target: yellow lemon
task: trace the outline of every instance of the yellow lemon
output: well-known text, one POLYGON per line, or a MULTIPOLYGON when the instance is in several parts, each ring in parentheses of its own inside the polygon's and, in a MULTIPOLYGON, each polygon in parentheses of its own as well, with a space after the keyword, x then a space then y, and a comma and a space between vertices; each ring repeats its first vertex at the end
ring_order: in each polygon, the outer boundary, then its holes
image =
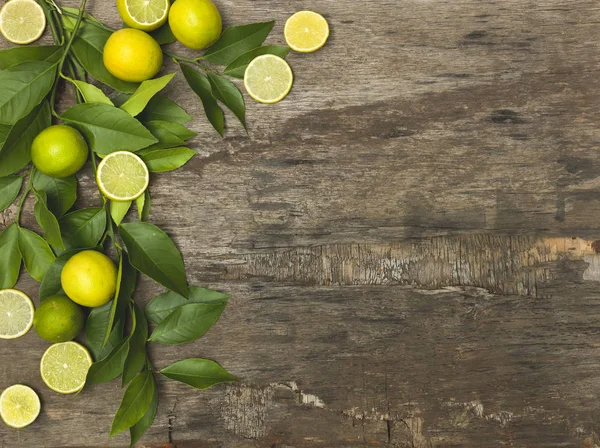
POLYGON ((107 303, 115 294, 117 283, 117 270, 115 265, 110 258, 100 252, 92 250, 85 250, 73 256, 68 260, 63 269, 61 275, 61 284, 64 291, 69 298, 78 304, 87 307, 98 307, 107 303))
POLYGON ((82 168, 86 161, 88 156, 88 147, 86 142, 82 135, 72 127, 65 125, 56 125, 45 129, 37 135, 32 144, 31 151, 32 162, 39 171, 51 177, 60 178, 66 177, 74 174, 82 168))
POLYGON ((168 18, 171 29, 178 41, 187 47, 196 50, 200 50, 205 48, 217 41, 220 36, 222 29, 222 20, 218 8, 209 0, 176 0, 170 9, 168 18))
POLYGON ((105 45, 103 58, 106 69, 114 76, 124 81, 133 82, 141 82, 152 78, 158 73, 162 66, 163 60, 162 50, 156 40, 146 33, 137 29, 127 28, 115 32, 110 36, 105 45))

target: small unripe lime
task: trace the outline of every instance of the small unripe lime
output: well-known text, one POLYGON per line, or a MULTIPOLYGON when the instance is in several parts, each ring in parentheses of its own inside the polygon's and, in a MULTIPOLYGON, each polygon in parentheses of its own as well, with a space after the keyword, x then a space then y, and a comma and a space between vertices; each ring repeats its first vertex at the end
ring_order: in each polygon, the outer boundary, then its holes
POLYGON ((88 146, 85 140, 79 131, 67 125, 56 125, 47 128, 39 133, 33 141, 31 149, 31 155, 33 163, 39 171, 51 177, 60 178, 69 176, 74 174, 82 168, 86 161, 88 156, 88 146))
POLYGON ((84 327, 85 317, 83 309, 66 296, 62 295, 54 295, 43 301, 35 311, 33 324, 35 329, 39 336, 47 341, 55 343, 70 341, 76 337, 84 327))

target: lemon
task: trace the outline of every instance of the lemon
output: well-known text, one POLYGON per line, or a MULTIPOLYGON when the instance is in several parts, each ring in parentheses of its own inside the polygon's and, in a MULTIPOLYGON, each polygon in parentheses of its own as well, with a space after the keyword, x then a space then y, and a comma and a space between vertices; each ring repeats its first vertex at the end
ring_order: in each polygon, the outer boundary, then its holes
POLYGON ((63 269, 61 275, 61 284, 63 289, 67 296, 77 304, 88 307, 98 307, 107 303, 115 295, 117 280, 117 270, 115 265, 112 260, 105 255, 95 250, 85 250, 74 255, 68 260, 63 269))
POLYGON ((152 78, 158 73, 162 66, 163 60, 163 56, 162 51, 158 43, 148 34, 143 31, 131 28, 127 28, 115 32, 110 36, 105 45, 103 59, 106 69, 114 76, 124 81, 131 82, 141 82, 152 78))
POLYGON ((286 22, 284 30, 285 39, 289 47, 298 52, 309 53, 317 50, 324 46, 327 41, 330 32, 328 23, 324 17, 317 13, 310 11, 300 11, 291 16, 286 22))
POLYGON ((167 20, 169 8, 169 0, 117 0, 117 5, 119 13, 122 19, 129 27, 146 31, 151 31, 156 29, 163 25, 167 20))
POLYGON ((4 390, 0 396, 0 415, 5 423, 12 428, 22 428, 27 426, 34 422, 40 413, 41 407, 40 399, 34 390, 27 386, 19 384, 16 384, 4 390))
POLYGON ((245 70, 244 83, 245 87, 249 95, 254 99, 262 103, 270 104, 278 102, 285 98, 292 88, 293 82, 293 73, 288 63, 283 59, 275 55, 267 54, 256 57, 245 70))
POLYGON ((63 394, 70 394, 78 392, 84 387, 88 371, 92 363, 92 359, 87 349, 79 343, 73 342, 64 342, 51 345, 46 351, 41 359, 40 368, 41 377, 45 384, 53 391, 63 394))
POLYGON ((170 9, 168 18, 170 27, 177 40, 185 46, 195 50, 200 50, 205 48, 217 41, 221 34, 222 28, 222 20, 218 8, 209 0, 176 0, 170 9))
POLYGON ((110 154, 104 158, 98 166, 97 173, 97 183, 103 194, 113 201, 130 201, 135 199, 143 194, 147 188, 149 183, 149 172, 147 167, 140 157, 131 152, 125 151, 118 151, 110 154))
POLYGON ((86 142, 82 135, 75 129, 66 125, 56 125, 45 129, 37 135, 32 144, 31 151, 31 155, 33 163, 39 171, 51 177, 60 178, 69 176, 74 174, 82 168, 86 161, 88 156, 88 147, 86 142))
POLYGON ((28 44, 33 42, 40 38, 44 31, 46 24, 46 19, 42 8, 33 0, 12 0, 7 2, 2 8, 0 12, 0 31, 5 38, 11 42, 17 44, 28 44))
POLYGON ((0 290, 0 339, 14 339, 25 335, 30 329, 33 323, 34 313, 34 306, 30 298, 24 293, 20 291, 12 289, 0 290))
POLYGON ((83 309, 67 297, 63 295, 55 295, 48 298, 42 302, 35 312, 33 323, 36 331, 40 337, 50 342, 64 342, 72 340, 80 333, 84 326, 85 322, 85 317, 83 309))

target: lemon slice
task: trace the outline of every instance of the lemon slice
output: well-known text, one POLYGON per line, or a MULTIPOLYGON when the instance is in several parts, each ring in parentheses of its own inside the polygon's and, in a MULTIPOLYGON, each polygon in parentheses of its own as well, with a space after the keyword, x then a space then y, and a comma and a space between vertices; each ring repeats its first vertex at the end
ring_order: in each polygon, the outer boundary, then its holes
POLYGON ((0 339, 14 339, 23 336, 31 329, 33 322, 34 310, 34 306, 30 298, 23 292, 12 289, 0 290, 0 339))
POLYGON ((40 399, 34 390, 27 386, 17 384, 6 388, 0 396, 0 415, 5 423, 12 428, 22 428, 27 426, 34 422, 40 413, 41 407, 40 399))
POLYGON ((73 342, 56 343, 49 347, 44 354, 41 360, 40 368, 41 376, 45 384, 54 391, 63 394, 71 394, 79 391, 84 387, 88 371, 92 363, 92 359, 87 349, 79 343, 73 342))
POLYGON ((317 50, 324 46, 327 41, 330 32, 328 23, 324 17, 317 13, 310 11, 300 11, 291 16, 286 22, 284 30, 284 36, 289 47, 298 52, 309 53, 317 50))
POLYGON ((278 102, 285 98, 291 90, 293 83, 293 73, 288 63, 283 59, 277 56, 271 54, 267 54, 256 57, 246 68, 244 79, 244 84, 248 93, 252 98, 261 103, 270 104, 278 102))
POLYGON ((167 21, 170 4, 168 0, 117 0, 117 6, 122 19, 130 27, 146 31, 151 31, 157 29, 167 21))
POLYGON ((40 38, 44 31, 46 24, 46 19, 42 8, 33 0, 9 0, 2 8, 0 12, 0 31, 5 38, 11 42, 17 44, 28 44, 33 42, 40 38))
POLYGON ((144 193, 148 186, 149 182, 149 172, 147 167, 140 157, 131 152, 125 151, 118 151, 108 155, 100 162, 97 172, 97 182, 100 189, 109 199, 116 201, 132 201, 144 193))

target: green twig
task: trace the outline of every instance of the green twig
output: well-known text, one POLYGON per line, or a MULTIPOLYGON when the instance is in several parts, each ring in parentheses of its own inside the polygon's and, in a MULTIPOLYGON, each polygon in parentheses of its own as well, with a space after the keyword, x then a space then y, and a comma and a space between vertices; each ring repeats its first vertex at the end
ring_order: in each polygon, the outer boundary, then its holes
POLYGON ((177 63, 183 62, 194 65, 200 68, 205 71, 211 72, 217 74, 221 74, 217 70, 213 69, 213 68, 201 63, 196 59, 192 59, 178 55, 168 51, 164 50, 162 51, 166 56, 170 57, 177 63))
POLYGON ((56 18, 54 12, 44 0, 37 0, 37 2, 41 7, 46 17, 52 33, 54 42, 57 45, 62 45, 63 41, 63 36, 62 27, 57 23, 56 18))

